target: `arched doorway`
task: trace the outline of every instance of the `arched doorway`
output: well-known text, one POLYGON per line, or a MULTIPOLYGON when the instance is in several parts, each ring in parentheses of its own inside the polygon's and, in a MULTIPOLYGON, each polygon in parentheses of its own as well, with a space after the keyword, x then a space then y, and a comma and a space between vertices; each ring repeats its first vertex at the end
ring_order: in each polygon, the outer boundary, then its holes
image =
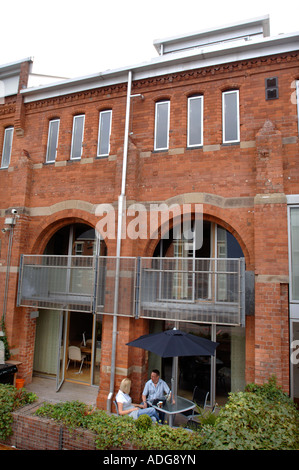
MULTIPOLYGON (((160 240, 155 249, 154 256, 161 258, 177 258, 177 273, 173 274, 171 283, 166 280, 164 276, 161 286, 162 297, 175 299, 176 303, 181 302, 196 304, 196 302, 209 301, 212 290, 216 291, 217 300, 229 303, 233 298, 236 292, 233 285, 233 278, 229 273, 230 261, 244 257, 241 247, 235 237, 227 230, 218 224, 203 220, 202 246, 194 246, 195 235, 190 232, 178 231, 179 237, 171 230, 160 240), (202 266, 206 267, 202 271, 197 267, 195 272, 190 270, 191 263, 202 258, 202 266), (216 287, 213 278, 213 272, 217 267, 221 269, 218 274, 216 287)), ((238 325, 231 326, 227 324, 212 320, 198 321, 182 319, 182 321, 150 320, 150 331, 154 332, 175 327, 190 333, 210 339, 219 343, 215 360, 208 357, 184 357, 178 359, 178 394, 191 399, 195 385, 208 392, 213 403, 224 404, 230 391, 244 390, 245 382, 245 327, 238 325)), ((150 370, 154 368, 160 369, 165 380, 170 383, 172 373, 171 368, 172 360, 160 358, 150 353, 149 358, 149 366, 150 370)))
MULTIPOLYGON (((70 258, 70 266, 79 266, 79 269, 68 269, 67 275, 62 276, 64 283, 66 277, 70 286, 76 285, 76 303, 73 309, 69 308, 69 303, 65 309, 40 308, 36 324, 36 330, 34 356, 33 373, 41 376, 56 377, 58 391, 64 380, 82 383, 89 385, 98 385, 99 381, 102 325, 102 315, 97 314, 86 307, 84 300, 86 289, 86 283, 91 283, 89 265, 96 254, 106 256, 106 244, 97 237, 93 228, 83 223, 68 224, 57 230, 48 243, 44 251, 45 257, 58 256, 70 258), (83 257, 87 257, 85 263, 81 262, 83 257), (81 309, 76 307, 81 305, 85 306, 81 309)), ((59 268, 56 274, 59 278, 59 268)), ((94 290, 94 284, 90 287, 94 290)))

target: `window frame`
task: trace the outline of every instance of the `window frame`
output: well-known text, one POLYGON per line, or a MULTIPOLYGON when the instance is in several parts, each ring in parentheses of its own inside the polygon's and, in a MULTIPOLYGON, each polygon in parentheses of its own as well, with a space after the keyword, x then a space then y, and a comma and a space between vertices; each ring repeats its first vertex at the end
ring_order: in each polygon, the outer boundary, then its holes
POLYGON ((159 151, 168 150, 169 148, 169 140, 170 120, 170 100, 166 99, 165 100, 161 100, 156 102, 155 105, 155 126, 154 145, 154 149, 155 151, 159 151), (166 134, 167 132, 166 139, 167 141, 166 146, 160 147, 157 146, 157 136, 158 126, 159 122, 158 109, 162 104, 167 104, 167 129, 166 134))
POLYGON ((4 131, 4 136, 2 152, 1 161, 1 169, 5 169, 9 168, 11 157, 13 140, 14 128, 14 126, 7 126, 4 131), (8 134, 9 131, 12 131, 10 146, 9 153, 8 161, 7 165, 4 165, 4 158, 6 151, 6 146, 10 144, 7 144, 8 134))
POLYGON ((109 156, 110 152, 110 142, 112 123, 112 109, 108 109, 106 110, 100 111, 99 116, 99 120, 98 137, 97 156, 98 157, 102 157, 109 156), (108 137, 108 152, 102 153, 101 152, 101 146, 102 134, 101 125, 103 116, 107 114, 111 115, 110 116, 109 128, 108 137))
POLYGON ((82 156, 83 148, 84 129, 85 121, 85 114, 77 114, 79 115, 74 115, 73 120, 72 137, 71 148, 71 152, 70 159, 73 160, 80 160, 82 156), (74 146, 75 128, 77 119, 80 119, 78 118, 83 118, 82 132, 81 139, 81 147, 80 156, 73 156, 75 152, 74 151, 74 146))
POLYGON ((58 118, 53 119, 49 120, 48 133, 47 147, 46 156, 46 163, 55 163, 57 155, 57 151, 59 135, 60 123, 60 119, 58 118), (55 154, 54 159, 49 160, 49 154, 50 146, 49 146, 51 134, 51 128, 54 123, 58 123, 57 133, 56 137, 55 150, 55 154))
POLYGON ((234 89, 232 90, 227 90, 222 92, 222 140, 223 144, 239 143, 240 141, 240 117, 239 96, 239 91, 238 89, 234 89), (227 127, 225 111, 225 97, 230 94, 236 94, 237 98, 236 111, 236 117, 237 123, 236 125, 237 129, 237 138, 235 139, 226 140, 226 129, 227 127))
POLYGON ((194 95, 189 97, 188 98, 188 102, 187 129, 187 146, 188 148, 199 147, 203 146, 203 113, 204 99, 203 95, 194 95), (200 120, 200 141, 199 143, 191 144, 190 141, 191 121, 190 110, 191 112, 190 105, 190 104, 192 100, 200 100, 201 105, 200 120))
POLYGON ((297 110, 298 132, 299 135, 299 80, 296 80, 296 96, 297 110))
POLYGON ((294 250, 293 239, 292 235, 293 235, 292 229, 295 227, 292 224, 292 211, 294 210, 299 211, 299 203, 295 204, 288 204, 288 229, 289 261, 289 274, 290 278, 289 283, 289 301, 294 304, 299 304, 299 295, 294 293, 298 291, 298 287, 296 291, 295 284, 295 273, 294 250))

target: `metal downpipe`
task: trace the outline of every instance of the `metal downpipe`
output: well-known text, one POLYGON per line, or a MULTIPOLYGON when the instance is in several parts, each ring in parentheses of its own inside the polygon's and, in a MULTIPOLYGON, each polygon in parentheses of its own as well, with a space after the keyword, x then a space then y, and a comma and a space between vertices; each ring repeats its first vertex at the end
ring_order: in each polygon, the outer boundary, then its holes
POLYGON ((107 411, 111 413, 111 404, 114 391, 115 377, 115 364, 116 354, 117 332, 117 318, 118 310, 119 288, 120 261, 122 232, 123 214, 125 198, 128 151, 129 125, 130 115, 130 106, 132 82, 132 72, 129 70, 128 78, 126 108, 125 131, 124 139, 123 162, 122 170, 121 193, 118 199, 118 223, 117 236, 116 259, 115 287, 114 302, 113 328, 112 333, 111 369, 110 378, 110 388, 107 400, 107 411))

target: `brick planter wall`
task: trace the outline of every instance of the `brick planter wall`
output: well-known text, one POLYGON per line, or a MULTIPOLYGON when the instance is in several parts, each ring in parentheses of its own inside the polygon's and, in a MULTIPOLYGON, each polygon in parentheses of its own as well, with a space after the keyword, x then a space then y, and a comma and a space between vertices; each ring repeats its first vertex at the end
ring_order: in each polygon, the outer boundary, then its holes
POLYGON ((18 410, 13 413, 13 426, 12 424, 13 434, 6 440, 0 442, 6 445, 13 446, 21 450, 96 450, 95 441, 95 434, 87 430, 77 429, 69 431, 66 427, 50 419, 43 418, 33 415, 41 405, 41 401, 24 407, 18 410))

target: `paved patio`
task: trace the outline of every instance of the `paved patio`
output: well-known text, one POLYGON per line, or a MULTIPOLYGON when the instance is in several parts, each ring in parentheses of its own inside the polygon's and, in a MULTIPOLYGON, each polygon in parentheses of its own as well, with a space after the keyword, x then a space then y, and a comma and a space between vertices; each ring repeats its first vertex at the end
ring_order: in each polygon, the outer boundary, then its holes
POLYGON ((64 382, 60 390, 61 391, 56 392, 56 381, 55 379, 39 377, 33 377, 32 383, 25 385, 25 389, 36 394, 40 400, 44 400, 52 402, 59 402, 72 401, 76 400, 92 405, 96 405, 96 400, 98 393, 98 387, 90 386, 74 383, 68 382, 64 382))

